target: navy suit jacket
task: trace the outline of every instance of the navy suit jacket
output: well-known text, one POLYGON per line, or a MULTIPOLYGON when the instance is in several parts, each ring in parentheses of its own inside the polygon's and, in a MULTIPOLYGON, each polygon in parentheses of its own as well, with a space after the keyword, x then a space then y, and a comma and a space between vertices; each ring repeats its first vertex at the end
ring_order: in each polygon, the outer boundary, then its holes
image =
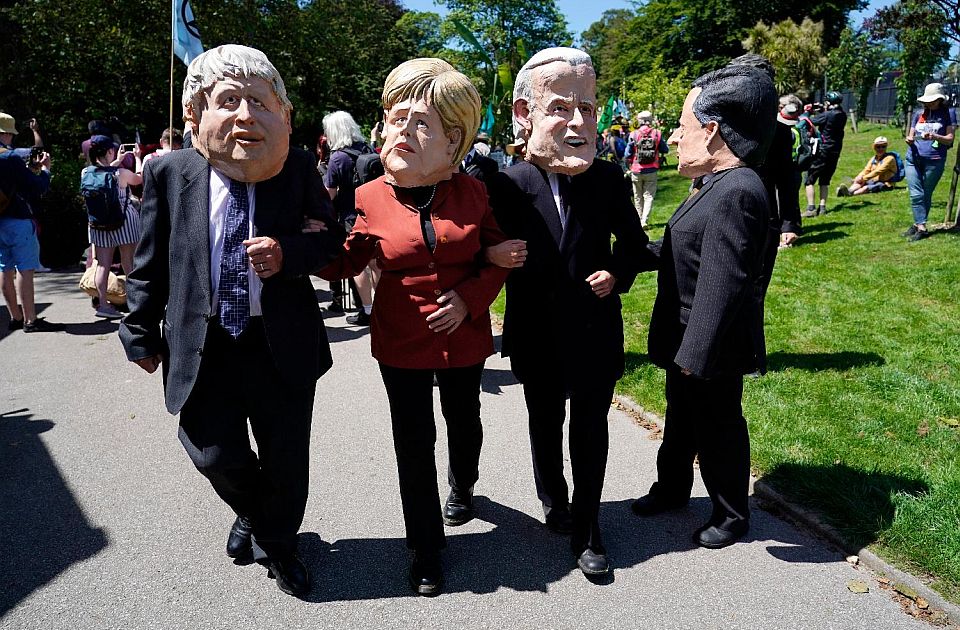
MULTIPOLYGON (((164 357, 163 369, 167 410, 175 414, 182 408, 194 387, 212 314, 209 229, 209 163, 196 149, 185 149, 148 162, 144 175, 144 195, 141 213, 142 237, 136 251, 134 267, 126 282, 129 313, 121 325, 120 338, 131 361, 159 354, 164 357)), ((309 153, 292 148, 280 174, 256 185, 255 227, 258 235, 276 238, 283 252, 282 271, 264 280, 261 295, 263 322, 271 354, 283 378, 293 386, 311 386, 332 364, 327 337, 309 274, 335 258, 346 236, 333 215, 332 206, 309 153), (305 234, 300 231, 305 215, 324 220, 328 231, 305 234)))
POLYGON ((513 270, 507 279, 502 354, 511 358, 512 371, 522 382, 546 370, 562 370, 568 387, 579 383, 618 380, 624 372, 623 327, 620 294, 628 291, 639 271, 656 269, 656 256, 646 248, 649 243, 631 199, 629 184, 616 164, 596 159, 587 171, 571 178, 568 203, 570 212, 563 229, 546 173, 530 162, 521 162, 495 175, 487 184, 496 220, 508 237, 526 240, 528 253, 524 266, 513 270), (613 293, 601 299, 594 294, 585 278, 598 270, 610 271, 617 280, 613 293))

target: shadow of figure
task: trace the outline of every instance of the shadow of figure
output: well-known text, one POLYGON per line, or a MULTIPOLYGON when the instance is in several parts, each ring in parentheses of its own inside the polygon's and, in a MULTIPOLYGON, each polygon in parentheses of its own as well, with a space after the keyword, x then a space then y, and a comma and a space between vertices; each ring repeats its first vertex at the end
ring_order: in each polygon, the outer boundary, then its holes
POLYGON ((774 466, 762 479, 793 502, 818 512, 824 517, 824 521, 835 528, 852 549, 859 549, 877 541, 879 533, 887 529, 894 519, 896 508, 893 497, 898 494, 920 495, 927 492, 929 488, 924 481, 903 476, 879 472, 869 472, 842 464, 824 465, 785 463, 774 466))
POLYGON ((497 369, 486 367, 483 371, 481 385, 481 390, 484 392, 498 395, 503 393, 503 388, 509 386, 519 384, 511 369, 497 369))
MULTIPOLYGON (((10 331, 8 327, 11 320, 9 309, 0 306, 0 341, 14 333, 23 335, 22 330, 10 331)), ((51 303, 36 303, 35 306, 36 313, 39 318, 43 312, 51 303)))
POLYGON ((648 365, 652 365, 648 354, 630 351, 625 352, 625 364, 626 372, 628 373, 640 367, 648 365))
POLYGON ((335 343, 352 340, 367 336, 369 333, 369 327, 366 326, 354 328, 350 327, 326 326, 326 330, 328 339, 330 343, 335 343))
POLYGON ((779 351, 768 354, 767 359, 768 370, 772 372, 784 370, 790 368, 805 370, 814 372, 819 371, 832 370, 841 371, 863 367, 881 366, 886 363, 885 358, 879 354, 871 352, 843 351, 832 353, 795 353, 779 351))
POLYGON ((119 329, 119 321, 99 319, 99 320, 91 322, 80 323, 62 324, 63 331, 72 335, 104 335, 114 333, 119 329))
POLYGON ((833 221, 835 222, 826 222, 803 226, 803 234, 810 234, 819 232, 832 231, 842 227, 853 226, 852 222, 833 221))
POLYGON ((839 239, 847 238, 849 234, 837 231, 825 231, 816 233, 810 237, 806 233, 808 228, 804 228, 805 234, 800 236, 795 243, 795 245, 801 245, 820 244, 839 239))
MULTIPOLYGON (((446 528, 448 548, 444 553, 444 593, 491 593, 503 587, 518 591, 546 592, 549 585, 573 573, 583 580, 569 545, 569 538, 549 531, 539 519, 481 496, 475 498, 477 518, 495 525, 492 531, 457 535, 455 530, 446 528)), ((327 543, 316 533, 308 532, 300 535, 298 551, 310 569, 314 584, 307 601, 316 602, 360 600, 415 596, 407 582, 410 555, 402 538, 348 539, 327 543)), ((690 502, 696 508, 670 520, 679 524, 675 532, 666 518, 651 518, 647 527, 629 511, 629 501, 602 503, 600 516, 613 573, 600 584, 613 583, 616 569, 632 567, 654 556, 694 549, 689 533, 709 515, 709 499, 699 498, 690 502)))
POLYGON ((0 528, 5 546, 3 561, 0 565, 0 618, 37 589, 47 584, 72 565, 92 557, 105 548, 109 542, 103 530, 90 525, 39 435, 53 428, 56 424, 48 420, 32 420, 26 409, 0 414, 0 506, 0 528))

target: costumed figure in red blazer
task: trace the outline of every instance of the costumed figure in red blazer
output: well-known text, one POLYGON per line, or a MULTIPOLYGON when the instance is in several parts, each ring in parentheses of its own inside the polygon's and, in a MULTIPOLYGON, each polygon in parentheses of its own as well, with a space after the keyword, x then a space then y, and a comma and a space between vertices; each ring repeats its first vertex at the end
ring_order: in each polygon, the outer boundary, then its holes
POLYGON ((409 581, 416 592, 423 595, 439 594, 442 578, 440 551, 446 544, 442 525, 460 525, 473 519, 473 487, 478 478, 482 434, 479 397, 483 362, 494 351, 488 307, 498 294, 509 271, 483 261, 482 251, 505 240, 494 219, 483 183, 457 171, 475 136, 480 120, 480 97, 470 81, 442 59, 422 58, 405 62, 388 74, 383 91, 385 121, 382 157, 386 175, 356 189, 357 221, 338 260, 318 273, 327 280, 355 276, 374 258, 382 271, 371 316, 372 355, 378 360, 389 401, 408 547, 414 551, 409 581), (448 436, 450 494, 441 512, 434 452, 436 437, 432 392, 435 376, 448 436))

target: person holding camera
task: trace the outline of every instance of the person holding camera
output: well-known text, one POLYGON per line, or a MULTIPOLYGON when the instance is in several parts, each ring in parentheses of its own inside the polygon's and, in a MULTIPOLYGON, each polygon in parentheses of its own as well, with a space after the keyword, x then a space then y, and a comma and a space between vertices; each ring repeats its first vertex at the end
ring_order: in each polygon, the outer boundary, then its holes
MULTIPOLYGON (((36 201, 50 188, 50 156, 39 147, 28 149, 14 149, 11 143, 18 133, 14 117, 0 111, 0 273, 2 277, 2 291, 10 316, 8 331, 23 329, 27 333, 59 330, 57 326, 37 317, 34 298, 34 272, 40 268, 39 247, 31 203, 36 201)), ((38 127, 35 120, 29 122, 36 139, 39 138, 38 127)))
POLYGON ((940 83, 931 83, 925 87, 924 94, 917 99, 924 108, 914 115, 906 140, 908 147, 905 163, 905 178, 907 182, 914 222, 902 235, 910 241, 917 241, 929 236, 926 224, 931 205, 932 195, 943 173, 947 160, 947 154, 955 138, 956 117, 952 109, 946 106, 947 98, 940 83))
POLYGON ((808 218, 827 213, 826 204, 830 182, 836 170, 842 148, 847 116, 842 104, 843 97, 839 92, 831 91, 826 94, 825 110, 811 117, 811 122, 820 131, 820 144, 806 177, 806 188, 807 208, 801 217, 808 218), (815 184, 819 184, 820 199, 818 209, 815 205, 815 184))

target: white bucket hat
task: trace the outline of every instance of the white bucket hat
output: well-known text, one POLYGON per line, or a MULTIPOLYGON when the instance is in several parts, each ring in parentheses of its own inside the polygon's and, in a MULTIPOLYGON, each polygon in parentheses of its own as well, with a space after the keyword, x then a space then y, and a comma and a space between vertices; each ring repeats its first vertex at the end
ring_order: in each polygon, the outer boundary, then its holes
POLYGON ((1 112, 0 113, 0 133, 8 133, 16 135, 18 132, 15 125, 15 119, 11 115, 1 112))
POLYGON ((888 139, 884 136, 879 136, 874 140, 873 144, 874 146, 879 145, 888 145, 888 139))
POLYGON ((943 92, 943 85, 940 83, 931 83, 925 87, 923 95, 917 98, 918 101, 925 104, 931 103, 937 100, 947 100, 946 96, 943 92))

